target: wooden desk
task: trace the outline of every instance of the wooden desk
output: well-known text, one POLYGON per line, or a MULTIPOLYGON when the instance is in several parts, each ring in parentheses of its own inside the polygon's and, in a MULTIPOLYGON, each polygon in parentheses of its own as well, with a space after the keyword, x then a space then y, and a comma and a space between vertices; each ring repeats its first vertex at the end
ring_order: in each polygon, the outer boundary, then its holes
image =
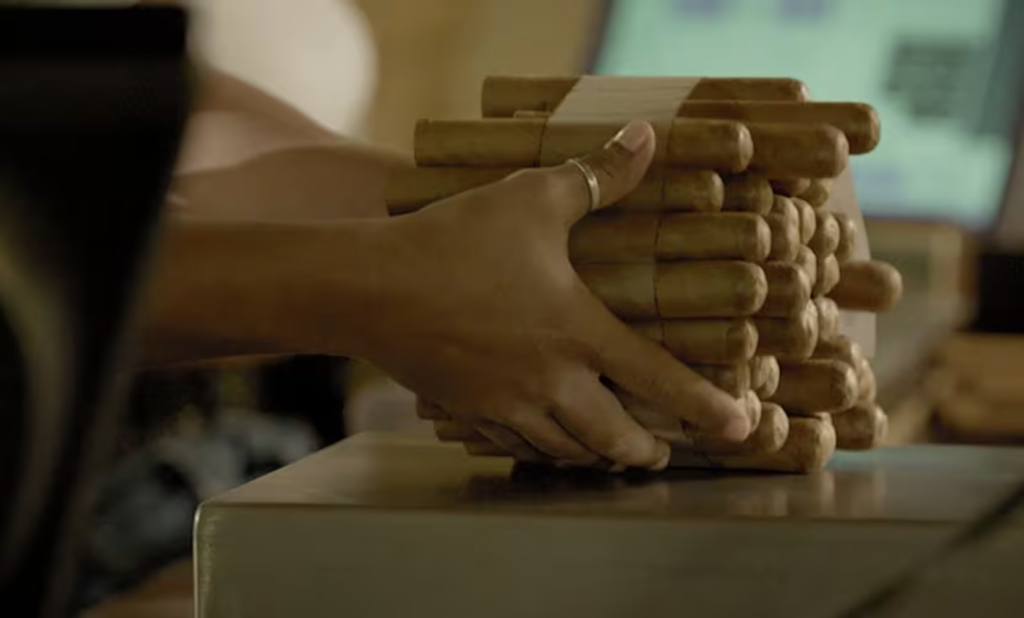
POLYGON ((722 616, 832 616, 933 553, 967 522, 980 515, 1024 481, 1024 450, 962 447, 913 447, 839 456, 828 471, 810 476, 716 475, 678 472, 655 476, 617 477, 544 473, 510 466, 505 460, 468 459, 458 448, 407 437, 364 434, 204 504, 197 520, 197 577, 199 618, 228 616, 308 618, 334 616, 588 616, 593 618, 676 613, 687 608, 703 618, 722 616))

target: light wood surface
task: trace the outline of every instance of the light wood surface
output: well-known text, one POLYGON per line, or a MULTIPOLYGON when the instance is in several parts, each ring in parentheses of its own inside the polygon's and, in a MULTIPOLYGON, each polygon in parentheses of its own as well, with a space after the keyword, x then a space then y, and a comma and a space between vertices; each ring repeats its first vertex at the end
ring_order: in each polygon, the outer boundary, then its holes
POLYGON ((957 447, 918 447, 838 454, 824 472, 807 475, 725 475, 676 471, 660 475, 616 476, 543 472, 498 460, 470 458, 459 448, 410 438, 364 434, 206 503, 197 519, 199 617, 244 615, 250 618, 419 615, 468 616, 614 616, 676 612, 682 599, 705 617, 750 615, 795 617, 832 615, 935 550, 955 530, 990 507, 1024 479, 1024 450, 957 447))

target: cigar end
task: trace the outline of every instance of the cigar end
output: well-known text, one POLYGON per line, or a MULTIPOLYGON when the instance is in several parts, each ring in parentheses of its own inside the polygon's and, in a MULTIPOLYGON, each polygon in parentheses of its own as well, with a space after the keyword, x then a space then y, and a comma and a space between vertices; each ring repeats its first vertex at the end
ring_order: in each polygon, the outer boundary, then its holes
POLYGON ((777 452, 782 449, 788 437, 790 427, 789 418, 782 406, 764 401, 761 405, 762 410, 761 421, 755 432, 757 442, 763 452, 771 454, 777 452))
POLYGON ((789 456, 794 472, 808 473, 823 470, 837 449, 837 433, 832 423, 815 418, 789 418, 789 434, 786 444, 783 449, 789 456))
POLYGON ((846 451, 861 451, 870 450, 882 446, 887 439, 889 423, 887 416, 882 408, 874 404, 858 404, 857 406, 833 416, 832 420, 837 438, 837 448, 846 451))
POLYGON ((753 322, 747 319, 732 320, 726 331, 724 344, 725 356, 738 362, 748 362, 754 355, 758 346, 758 331, 753 322))

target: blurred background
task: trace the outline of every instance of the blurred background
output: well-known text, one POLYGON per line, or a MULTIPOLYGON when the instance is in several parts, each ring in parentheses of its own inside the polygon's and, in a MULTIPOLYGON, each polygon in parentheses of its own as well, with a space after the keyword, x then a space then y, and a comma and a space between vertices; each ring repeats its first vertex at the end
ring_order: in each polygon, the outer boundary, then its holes
MULTIPOLYGON (((1024 201, 1020 132, 1024 96, 1024 3, 1005 0, 340 0, 211 0, 197 4, 196 53, 203 59, 279 97, 337 133, 409 151, 417 118, 478 118, 480 83, 489 74, 554 75, 581 74, 796 77, 807 83, 814 99, 864 101, 878 109, 883 126, 881 146, 868 156, 853 159, 853 171, 874 255, 897 265, 905 273, 906 297, 899 309, 880 318, 876 366, 882 402, 891 416, 890 443, 936 442, 1011 443, 1024 441, 1024 386, 1018 385, 1024 352, 1024 201)), ((121 442, 122 466, 108 478, 86 568, 90 576, 81 597, 86 606, 124 590, 190 552, 191 513, 197 502, 351 434, 367 430, 430 431, 412 413, 413 396, 364 363, 317 357, 238 362, 171 373, 149 373, 136 379, 131 404, 133 428, 121 442)))

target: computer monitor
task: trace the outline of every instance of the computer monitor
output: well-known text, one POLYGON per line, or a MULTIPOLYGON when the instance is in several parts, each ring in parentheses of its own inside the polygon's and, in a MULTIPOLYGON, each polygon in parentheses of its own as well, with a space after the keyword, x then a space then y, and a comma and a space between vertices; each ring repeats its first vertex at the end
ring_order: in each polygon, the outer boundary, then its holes
POLYGON ((882 140, 875 152, 854 158, 851 164, 863 212, 870 217, 943 220, 981 231, 997 222, 1016 147, 1024 52, 1024 3, 1005 0, 621 0, 607 2, 604 27, 592 70, 599 74, 796 77, 807 84, 815 100, 867 101, 877 109, 882 120, 882 140))

